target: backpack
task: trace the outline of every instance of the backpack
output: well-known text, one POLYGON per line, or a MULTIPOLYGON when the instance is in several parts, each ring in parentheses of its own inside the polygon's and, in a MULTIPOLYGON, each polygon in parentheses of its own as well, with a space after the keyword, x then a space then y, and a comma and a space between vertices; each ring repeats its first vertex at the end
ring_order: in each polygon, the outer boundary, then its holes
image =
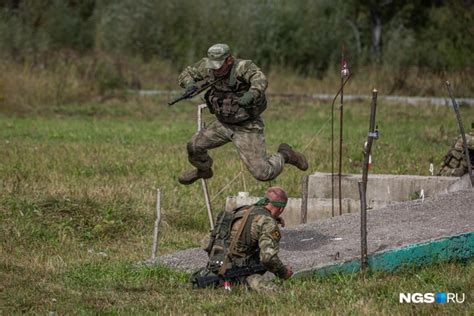
MULTIPOLYGON (((247 205, 235 209, 230 212, 224 211, 218 214, 217 219, 217 224, 211 234, 210 240, 208 245, 205 249, 209 256, 208 268, 212 271, 217 271, 221 267, 228 252, 231 242, 231 238, 232 227, 235 221, 244 217, 246 210, 250 208, 250 212, 246 223, 241 223, 245 226, 240 237, 239 235, 239 246, 241 250, 246 248, 249 244, 250 238, 250 230, 253 217, 257 215, 271 216, 268 212, 254 205, 249 206, 247 205)), ((244 251, 241 253, 234 253, 232 259, 232 266, 242 266, 259 262, 258 252, 250 253, 252 249, 246 249, 250 251, 244 251), (255 254, 257 258, 253 258, 255 254)))

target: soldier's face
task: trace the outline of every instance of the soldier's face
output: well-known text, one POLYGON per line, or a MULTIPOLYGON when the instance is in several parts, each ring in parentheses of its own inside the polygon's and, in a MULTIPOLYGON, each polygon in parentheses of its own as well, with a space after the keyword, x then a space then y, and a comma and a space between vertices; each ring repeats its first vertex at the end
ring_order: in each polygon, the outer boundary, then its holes
POLYGON ((279 208, 279 210, 277 212, 277 217, 279 217, 283 212, 285 208, 283 207, 279 208))
POLYGON ((218 77, 220 77, 226 75, 229 71, 233 63, 233 59, 230 55, 219 69, 213 70, 214 75, 218 77))

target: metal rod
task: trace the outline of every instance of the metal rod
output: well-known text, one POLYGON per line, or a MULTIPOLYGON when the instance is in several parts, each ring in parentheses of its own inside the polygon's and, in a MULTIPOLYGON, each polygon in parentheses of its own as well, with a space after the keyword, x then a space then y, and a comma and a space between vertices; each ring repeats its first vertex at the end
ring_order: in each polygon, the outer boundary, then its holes
POLYGON ((156 259, 157 250, 159 233, 159 226, 161 219, 161 193, 160 189, 157 189, 156 204, 156 219, 154 225, 153 237, 153 241, 151 257, 151 261, 154 262, 156 259))
POLYGON ((223 187, 212 197, 210 201, 212 202, 223 192, 236 180, 240 177, 240 171, 234 178, 223 187))
POLYGON ((366 200, 366 196, 364 188, 364 184, 361 180, 358 184, 360 198, 361 212, 361 225, 360 229, 361 235, 361 266, 362 270, 366 269, 368 265, 367 258, 367 213, 366 200))
POLYGON ((351 77, 351 73, 350 72, 345 80, 344 80, 342 85, 334 97, 331 106, 331 189, 332 211, 332 217, 336 216, 335 215, 334 206, 334 200, 335 196, 334 191, 334 108, 337 98, 341 92, 341 91, 351 77))
POLYGON ((207 183, 205 179, 201 179, 202 183, 203 193, 204 193, 206 205, 208 216, 210 226, 210 230, 213 230, 214 228, 214 222, 212 214, 211 202, 210 201, 207 183))
POLYGON ((335 194, 334 193, 335 189, 334 188, 334 108, 335 102, 332 103, 331 116, 331 202, 332 200, 331 207, 331 214, 333 218, 335 216, 334 203, 335 194))
POLYGON ((240 161, 240 166, 241 172, 240 172, 242 177, 242 181, 244 189, 245 192, 249 192, 247 191, 247 187, 245 177, 243 163, 241 159, 240 161))
POLYGON ((367 142, 367 146, 365 150, 362 181, 364 184, 364 192, 368 191, 367 190, 368 172, 370 154, 371 156, 371 150, 374 138, 374 133, 376 133, 375 126, 376 111, 377 101, 377 97, 378 91, 375 89, 373 89, 372 94, 372 100, 370 117, 369 134, 367 142))
POLYGON ((341 88, 340 109, 340 115, 339 146, 339 156, 338 177, 338 191, 339 211, 339 215, 342 215, 342 183, 341 185, 342 179, 342 166, 343 134, 343 116, 344 112, 343 103, 343 82, 344 78, 342 76, 341 78, 341 88))
POLYGON ((446 85, 448 90, 449 95, 451 99, 456 116, 463 143, 465 155, 466 160, 468 168, 468 172, 470 177, 471 183, 474 187, 474 180, 472 172, 471 162, 469 154, 469 151, 465 135, 465 131, 463 125, 460 113, 458 104, 453 96, 451 85, 449 81, 446 81, 446 85))
POLYGON ((343 147, 344 115, 344 86, 345 84, 344 79, 349 75, 349 71, 346 59, 345 58, 345 44, 343 43, 341 50, 341 77, 340 100, 340 116, 339 147, 339 158, 338 181, 339 215, 342 215, 342 165, 343 147))
POLYGON ((367 142, 367 146, 365 146, 364 153, 364 161, 363 166, 362 181, 358 182, 361 207, 361 268, 363 269, 367 268, 367 248, 368 250, 367 241, 367 212, 366 197, 368 177, 369 162, 373 140, 378 138, 378 133, 376 130, 375 125, 377 98, 378 91, 374 88, 372 92, 372 97, 370 117, 369 130, 367 142))
POLYGON ((301 208, 300 223, 303 224, 307 223, 307 219, 308 199, 308 187, 309 177, 306 175, 302 177, 302 187, 301 208))
MULTIPOLYGON (((212 209, 211 204, 207 182, 205 179, 201 179, 201 182, 204 196, 207 210, 209 223, 210 225, 210 229, 213 230, 214 228, 214 221, 212 213, 212 209)), ((198 106, 198 110, 197 117, 198 129, 197 127, 198 133, 203 128, 202 111, 202 109, 207 108, 206 104, 201 104, 199 105, 198 106)))

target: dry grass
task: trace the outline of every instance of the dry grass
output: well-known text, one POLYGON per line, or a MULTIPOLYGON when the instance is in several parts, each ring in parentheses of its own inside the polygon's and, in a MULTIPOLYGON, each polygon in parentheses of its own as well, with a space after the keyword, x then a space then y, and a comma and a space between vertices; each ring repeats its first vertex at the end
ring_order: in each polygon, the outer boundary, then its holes
MULTIPOLYGON (((189 167, 185 154, 185 143, 195 131, 195 107, 189 101, 170 108, 166 106, 166 99, 127 96, 83 103, 70 102, 48 103, 51 93, 40 89, 50 89, 48 76, 35 75, 25 87, 23 99, 11 99, 17 86, 10 84, 0 119, 0 279, 1 311, 7 314, 25 312, 42 314, 55 309, 61 314, 81 313, 172 314, 183 313, 282 314, 347 313, 387 314, 394 313, 466 313, 473 304, 443 306, 398 304, 398 293, 402 291, 446 291, 473 293, 473 263, 450 264, 419 270, 409 270, 396 275, 340 276, 319 280, 300 280, 282 284, 279 292, 272 295, 261 295, 238 288, 230 295, 214 290, 192 291, 186 283, 187 275, 164 267, 138 268, 133 264, 149 257, 154 215, 154 188, 161 187, 163 191, 163 220, 159 254, 196 246, 207 233, 207 221, 200 185, 178 186, 176 176, 189 167), (39 116, 25 111, 25 103, 39 116)), ((438 165, 458 131, 451 108, 379 104, 378 122, 382 137, 374 145, 374 173, 427 174, 430 161, 438 165)), ((265 116, 268 151, 273 152, 281 141, 288 141, 297 148, 303 148, 314 138, 306 153, 311 163, 310 171, 330 171, 330 154, 329 103, 271 99, 265 116)), ((346 123, 344 172, 360 172, 361 150, 367 134, 369 104, 352 102, 346 106, 346 123)), ((241 168, 234 149, 230 144, 212 152, 215 162, 215 175, 209 183, 211 195, 216 194, 241 168)), ((283 185, 293 197, 299 194, 302 173, 288 167, 273 184, 283 185)), ((242 182, 236 181, 214 203, 216 210, 224 207, 224 197, 242 190, 242 182)), ((260 195, 268 185, 255 180, 245 171, 250 194, 260 195)), ((474 116, 474 108, 461 108, 466 123, 474 116)), ((80 96, 84 92, 71 78, 69 87, 80 96)), ((17 83, 27 71, 17 74, 17 83)))
MULTIPOLYGON (((82 106, 84 112, 96 114, 97 107, 92 104, 106 102, 121 103, 131 98, 126 92, 127 89, 143 89, 180 90, 176 82, 179 70, 173 68, 170 63, 155 59, 145 63, 136 58, 127 58, 97 53, 81 56, 71 51, 62 51, 55 53, 46 53, 34 59, 26 59, 21 63, 13 62, 7 59, 0 61, 0 103, 1 111, 26 115, 33 113, 67 112, 66 104, 77 104, 82 106)), ((448 96, 443 82, 450 80, 454 86, 456 97, 471 97, 474 90, 472 79, 472 69, 450 73, 431 73, 416 68, 402 69, 393 69, 386 67, 367 66, 362 68, 352 68, 353 77, 346 87, 345 94, 368 94, 375 86, 383 95, 448 96)), ((269 74, 269 93, 314 93, 335 94, 340 84, 339 71, 331 68, 323 78, 299 75, 291 69, 273 67, 269 74)), ((134 109, 129 107, 129 111, 134 109)))

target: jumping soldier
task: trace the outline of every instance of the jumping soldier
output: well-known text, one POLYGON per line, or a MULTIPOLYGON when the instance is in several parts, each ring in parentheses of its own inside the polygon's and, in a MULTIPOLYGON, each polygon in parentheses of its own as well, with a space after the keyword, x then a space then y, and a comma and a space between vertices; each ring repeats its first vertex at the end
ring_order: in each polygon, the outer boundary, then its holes
POLYGON ((221 79, 208 90, 204 97, 210 112, 216 116, 217 120, 193 136, 187 144, 188 160, 196 169, 185 172, 177 180, 182 184, 188 185, 200 178, 208 179, 213 176, 212 166, 213 162, 207 151, 221 146, 231 141, 237 149, 242 160, 253 176, 259 181, 269 181, 277 177, 282 171, 285 163, 291 164, 304 171, 308 169, 307 159, 300 153, 293 151, 292 147, 287 144, 280 144, 277 153, 267 155, 264 136, 264 124, 260 115, 267 107, 265 92, 268 84, 265 75, 251 60, 236 59, 231 55, 229 46, 225 44, 217 44, 210 47, 207 53, 208 57, 202 59, 193 66, 189 66, 179 75, 178 82, 181 87, 185 88, 185 94, 199 90, 196 82, 204 80, 209 83, 221 79))
POLYGON ((281 234, 278 224, 284 226, 284 222, 281 216, 287 203, 288 198, 286 193, 281 187, 271 187, 266 192, 264 198, 253 205, 240 207, 230 212, 225 211, 219 214, 216 226, 212 232, 209 244, 206 250, 209 255, 209 261, 206 267, 195 272, 191 278, 191 282, 197 287, 199 278, 208 278, 213 276, 217 281, 213 285, 222 285, 225 280, 225 274, 233 269, 245 269, 246 267, 263 266, 258 274, 242 275, 227 281, 245 284, 258 291, 275 289, 275 284, 269 279, 261 275, 268 270, 280 278, 287 279, 293 274, 292 268, 283 264, 278 256, 281 234), (221 275, 220 279, 214 276, 221 275))
MULTIPOLYGON (((453 176, 460 177, 468 172, 468 168, 462 136, 459 136, 456 141, 453 147, 449 150, 444 159, 444 161, 437 175, 440 176, 453 176)), ((469 152, 471 167, 472 165, 474 169, 474 121, 471 126, 471 130, 469 134, 465 134, 467 146, 469 152)))

